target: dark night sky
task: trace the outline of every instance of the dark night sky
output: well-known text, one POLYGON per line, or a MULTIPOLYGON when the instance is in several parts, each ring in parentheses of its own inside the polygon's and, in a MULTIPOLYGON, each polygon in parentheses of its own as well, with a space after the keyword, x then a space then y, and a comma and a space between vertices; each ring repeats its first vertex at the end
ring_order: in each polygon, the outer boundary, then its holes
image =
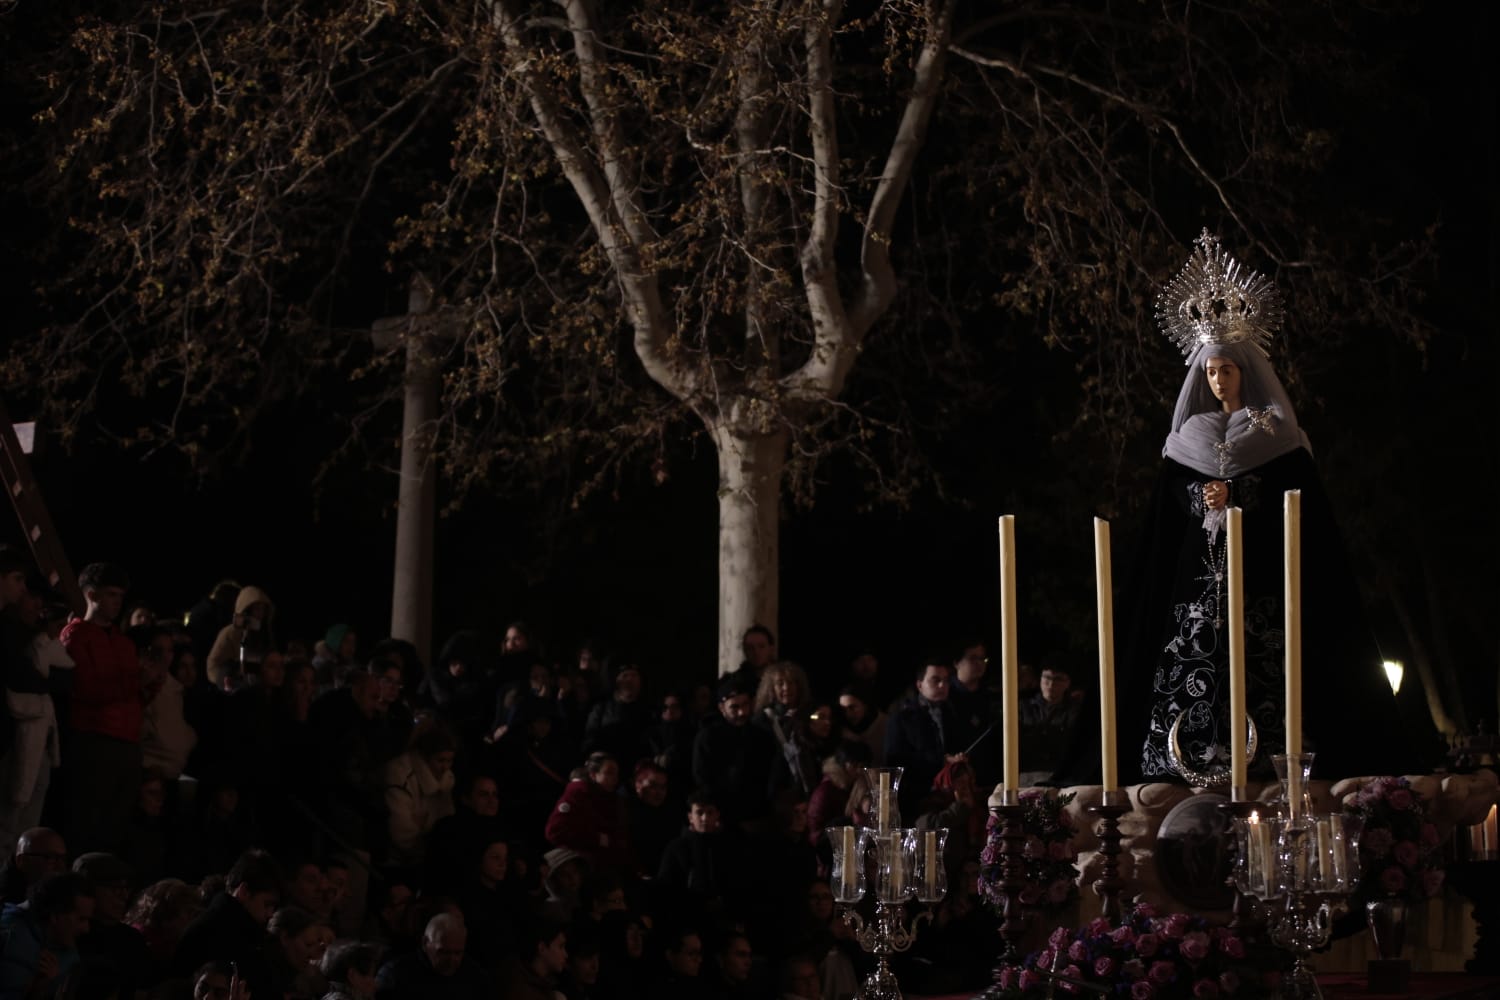
MULTIPOLYGON (((322 456, 318 404, 309 400, 256 430, 257 448, 243 468, 200 486, 171 454, 144 459, 91 441, 70 455, 54 447, 36 461, 36 471, 73 564, 108 558, 126 564, 146 601, 163 612, 187 607, 223 575, 266 586, 281 605, 286 631, 314 636, 336 621, 350 621, 369 638, 381 634, 388 619, 395 477, 381 472, 342 475, 314 496, 309 484, 322 456)), ((678 677, 712 674, 716 607, 714 468, 710 453, 677 460, 666 486, 627 483, 618 501, 599 500, 555 529, 541 529, 536 505, 476 496, 439 526, 437 635, 460 625, 526 619, 557 648, 588 635, 603 638, 678 677)), ((1003 392, 974 416, 969 433, 945 446, 946 472, 971 503, 965 510, 927 499, 911 512, 856 513, 857 489, 831 482, 814 510, 790 512, 782 530, 782 651, 820 672, 840 669, 861 642, 900 662, 935 638, 970 633, 993 635, 996 627, 994 515, 1041 485, 1031 478, 1049 468, 1048 433, 1017 392, 1003 392)), ((1411 123, 1395 122, 1369 145, 1420 167, 1429 184, 1409 201, 1435 206, 1442 223, 1443 276, 1428 301, 1444 328, 1417 399, 1386 400, 1376 405, 1423 406, 1460 392, 1492 400, 1496 353, 1495 85, 1484 61, 1493 45, 1493 13, 1456 9, 1432 14, 1430 35, 1406 43, 1424 48, 1412 92, 1426 96, 1432 113, 1411 123)), ((1076 563, 1078 608, 1091 605, 1090 510, 1075 511, 1077 537, 1066 542, 1021 528, 1022 590, 1028 565, 1076 563)), ((1488 427, 1476 426, 1442 440, 1447 466, 1457 481, 1468 481, 1488 427)), ((1050 611, 1037 608, 1023 625, 1023 655, 1071 645, 1050 611)), ((1308 428, 1333 460, 1380 444, 1363 437, 1358 423, 1308 428)), ((1494 674, 1494 641, 1455 621, 1464 641, 1454 661, 1486 663, 1478 672, 1494 674)), ((1477 508, 1474 525, 1456 546, 1493 557, 1498 549, 1477 508)), ((1396 483, 1390 488, 1411 491, 1414 515, 1429 483, 1396 483)), ((1132 525, 1117 529, 1117 551, 1128 551, 1132 525)), ((1066 361, 1038 358, 1031 365, 1066 370, 1066 361)), ((8 519, 0 535, 13 540, 19 533, 8 519)), ((1044 374, 1033 368, 1016 374, 1030 380, 1044 374)))

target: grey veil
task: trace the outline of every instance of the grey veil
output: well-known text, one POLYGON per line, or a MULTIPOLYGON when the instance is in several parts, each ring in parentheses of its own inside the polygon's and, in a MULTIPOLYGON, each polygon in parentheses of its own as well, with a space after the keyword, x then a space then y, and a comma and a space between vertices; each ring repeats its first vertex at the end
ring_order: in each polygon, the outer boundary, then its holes
POLYGON ((1163 455, 1208 477, 1231 479, 1298 448, 1310 448, 1283 386, 1263 353, 1251 343, 1230 344, 1208 344, 1198 347, 1188 359, 1188 372, 1178 396, 1169 433, 1164 444, 1163 455), (1223 414, 1221 403, 1213 394, 1203 368, 1210 357, 1232 359, 1242 372, 1241 399, 1244 407, 1232 414, 1223 414))

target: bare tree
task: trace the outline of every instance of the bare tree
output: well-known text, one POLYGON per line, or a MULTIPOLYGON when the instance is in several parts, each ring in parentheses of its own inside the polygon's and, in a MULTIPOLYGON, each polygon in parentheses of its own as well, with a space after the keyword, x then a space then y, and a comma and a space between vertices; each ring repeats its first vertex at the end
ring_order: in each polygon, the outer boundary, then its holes
POLYGON ((1107 511, 1129 503, 1177 372, 1150 326, 1150 295, 1203 224, 1216 226, 1255 263, 1276 271, 1310 337, 1292 339, 1283 359, 1293 388, 1372 327, 1394 342, 1420 345, 1428 329, 1413 317, 1411 277, 1425 250, 1360 207, 1342 211, 1337 120, 1360 92, 1363 43, 1335 12, 1256 1, 1224 9, 1019 3, 998 10, 946 0, 638 0, 492 0, 428 3, 223 0, 134 6, 80 20, 63 49, 47 51, 31 193, 71 227, 37 251, 60 271, 48 284, 55 325, 12 349, 9 373, 27 373, 69 427, 124 385, 151 408, 124 436, 217 454, 272 401, 353 379, 363 392, 349 416, 351 446, 387 463, 400 354, 372 354, 368 324, 401 308, 414 273, 431 280, 432 310, 406 336, 448 331, 427 348, 444 373, 440 414, 423 432, 455 495, 496 481, 582 498, 635 466, 668 476, 676 440, 711 444, 719 466, 719 669, 733 667, 744 627, 777 621, 778 530, 783 496, 808 497, 830 455, 876 473, 879 493, 902 499, 912 490, 911 458, 969 418, 950 398, 1048 392, 1066 418, 1004 433, 1057 442, 1057 469, 1017 469, 1044 520, 1081 503, 1107 511), (1016 360, 1032 344, 1062 375, 1016 360))

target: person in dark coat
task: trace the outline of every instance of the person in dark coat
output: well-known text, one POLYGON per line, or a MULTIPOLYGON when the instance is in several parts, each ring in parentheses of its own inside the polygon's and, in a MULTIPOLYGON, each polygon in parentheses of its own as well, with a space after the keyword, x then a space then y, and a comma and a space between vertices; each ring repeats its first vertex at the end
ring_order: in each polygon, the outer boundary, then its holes
POLYGON ((421 947, 417 951, 398 956, 382 966, 377 977, 376 1000, 493 1000, 497 990, 490 978, 467 953, 468 932, 462 919, 454 914, 440 913, 430 919, 426 926, 421 947))
POLYGON ((961 715, 949 701, 951 668, 945 656, 926 657, 923 667, 917 673, 917 690, 915 695, 903 703, 890 720, 886 735, 886 758, 888 766, 905 768, 899 792, 899 803, 904 816, 915 816, 919 805, 948 758, 961 754, 973 741, 975 720, 961 715))
POLYGON ((273 997, 274 977, 267 948, 266 927, 280 900, 281 874, 274 860, 263 851, 251 850, 242 855, 228 873, 224 889, 184 931, 173 962, 174 973, 187 976, 209 961, 233 961, 254 996, 273 997))
POLYGON ((764 817, 768 812, 772 789, 772 759, 779 753, 773 737, 765 729, 750 724, 753 692, 742 681, 731 676, 720 685, 718 702, 721 721, 704 726, 695 739, 693 753, 693 778, 697 786, 708 790, 724 813, 723 818, 726 823, 737 826, 764 817))

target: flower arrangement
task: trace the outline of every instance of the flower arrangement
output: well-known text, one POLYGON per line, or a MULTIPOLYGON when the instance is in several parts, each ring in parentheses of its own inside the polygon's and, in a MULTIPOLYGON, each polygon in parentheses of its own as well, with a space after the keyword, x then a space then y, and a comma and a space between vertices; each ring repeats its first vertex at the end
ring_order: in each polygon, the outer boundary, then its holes
POLYGON ((1210 926, 1203 918, 1182 913, 1159 914, 1154 907, 1140 902, 1116 925, 1101 917, 1077 930, 1059 927, 1051 935, 1046 947, 1028 956, 1020 966, 1003 966, 996 974, 1002 997, 1017 998, 1048 995, 1049 989, 1082 997, 1086 992, 1068 981, 1053 984, 1052 975, 1103 988, 1106 996, 1143 1000, 1210 1000, 1221 997, 1248 1000, 1272 995, 1279 983, 1280 972, 1264 970, 1248 957, 1244 941, 1226 928, 1210 926))
POLYGON ((1388 896, 1414 901, 1436 895, 1441 889, 1444 878, 1440 854, 1441 840, 1436 826, 1426 818, 1425 801, 1405 777, 1384 777, 1366 784, 1345 801, 1344 811, 1362 821, 1363 833, 1358 844, 1362 874, 1358 897, 1367 900, 1388 896))
MULTIPOLYGON (((1024 807, 1022 825, 1026 839, 1023 850, 1026 887, 1021 892, 1023 905, 1040 907, 1045 911, 1057 911, 1077 897, 1079 872, 1076 866, 1077 853, 1073 843, 1077 830, 1064 810, 1075 799, 1076 793, 1054 794, 1042 789, 1028 789, 1021 792, 1019 800, 1024 807)), ((986 843, 980 857, 979 894, 997 913, 1003 904, 999 886, 1003 848, 998 818, 992 815, 988 822, 986 843)))

